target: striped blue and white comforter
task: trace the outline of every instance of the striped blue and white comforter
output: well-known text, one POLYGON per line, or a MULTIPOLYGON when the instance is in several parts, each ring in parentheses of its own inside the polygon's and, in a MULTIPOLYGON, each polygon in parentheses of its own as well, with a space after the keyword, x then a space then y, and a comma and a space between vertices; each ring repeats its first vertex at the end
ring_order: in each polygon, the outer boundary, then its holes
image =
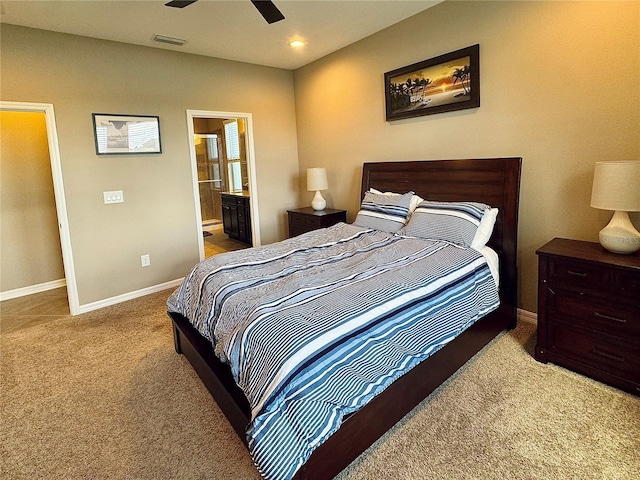
POLYGON ((475 321, 499 305, 497 288, 484 257, 475 250, 457 247, 446 243, 407 238, 345 224, 338 224, 271 245, 214 256, 197 265, 168 301, 168 310, 186 316, 202 335, 214 343, 216 354, 230 365, 236 381, 248 399, 252 410, 252 419, 247 432, 250 451, 257 467, 266 479, 290 479, 316 448, 338 429, 344 416, 359 409, 401 375, 446 344, 475 321))

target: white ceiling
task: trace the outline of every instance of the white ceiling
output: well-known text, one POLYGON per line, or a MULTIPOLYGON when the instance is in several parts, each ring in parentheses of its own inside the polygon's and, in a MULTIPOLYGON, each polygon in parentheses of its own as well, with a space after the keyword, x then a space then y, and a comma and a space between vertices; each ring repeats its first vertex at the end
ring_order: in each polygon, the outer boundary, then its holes
POLYGON ((1 1, 0 22, 121 42, 227 59, 293 70, 385 28, 443 1, 441 0, 273 0, 284 16, 284 20, 269 26, 249 0, 201 0, 183 9, 165 7, 166 0, 117 1, 111 0, 39 1, 35 0, 3 1, 1 1), (182 47, 158 43, 151 40, 155 33, 188 40, 182 47), (290 47, 289 42, 297 39, 305 41, 306 45, 300 49, 290 47))

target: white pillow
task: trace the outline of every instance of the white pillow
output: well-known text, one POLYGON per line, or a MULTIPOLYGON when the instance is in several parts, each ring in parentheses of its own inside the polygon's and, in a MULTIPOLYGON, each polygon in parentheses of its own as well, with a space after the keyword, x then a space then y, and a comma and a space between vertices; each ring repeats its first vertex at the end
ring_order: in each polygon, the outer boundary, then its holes
POLYGON ((477 231, 471 244, 471 248, 478 249, 484 247, 489 241, 491 237, 499 210, 496 208, 491 208, 485 211, 477 231))

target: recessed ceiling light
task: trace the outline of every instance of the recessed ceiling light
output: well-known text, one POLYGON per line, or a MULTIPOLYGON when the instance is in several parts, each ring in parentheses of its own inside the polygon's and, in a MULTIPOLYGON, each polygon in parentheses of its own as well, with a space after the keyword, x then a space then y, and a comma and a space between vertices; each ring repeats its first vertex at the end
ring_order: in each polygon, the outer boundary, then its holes
POLYGON ((294 40, 289 43, 290 46, 295 48, 299 48, 304 46, 305 44, 303 41, 299 40, 294 40))
POLYGON ((164 43, 181 46, 186 43, 186 40, 159 34, 155 34, 153 37, 153 40, 159 42, 164 43))

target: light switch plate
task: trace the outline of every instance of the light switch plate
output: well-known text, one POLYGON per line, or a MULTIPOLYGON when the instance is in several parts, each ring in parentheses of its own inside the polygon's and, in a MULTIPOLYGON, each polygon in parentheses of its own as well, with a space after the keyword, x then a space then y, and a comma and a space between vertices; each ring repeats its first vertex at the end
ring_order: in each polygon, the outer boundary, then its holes
POLYGON ((124 203, 123 190, 118 190, 120 191, 107 191, 103 192, 104 201, 104 205, 105 204, 124 203))

